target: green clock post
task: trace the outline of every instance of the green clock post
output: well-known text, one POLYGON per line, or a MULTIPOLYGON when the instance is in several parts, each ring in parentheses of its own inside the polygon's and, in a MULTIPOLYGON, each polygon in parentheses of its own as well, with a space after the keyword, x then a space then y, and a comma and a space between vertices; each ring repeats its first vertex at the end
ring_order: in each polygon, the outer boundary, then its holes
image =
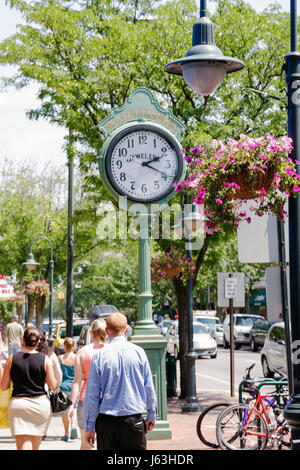
POLYGON ((166 343, 153 321, 150 262, 149 228, 151 217, 169 202, 175 193, 173 185, 184 178, 185 169, 180 151, 180 144, 179 140, 185 128, 183 124, 169 111, 163 110, 147 88, 137 88, 131 94, 122 107, 114 108, 111 114, 100 123, 100 129, 104 136, 104 141, 99 160, 100 173, 104 183, 112 196, 117 200, 126 200, 125 209, 138 217, 140 227, 139 240, 139 271, 138 318, 131 340, 145 349, 151 368, 158 404, 158 419, 154 430, 147 434, 147 439, 171 439, 171 432, 167 419, 167 404, 165 358, 165 351, 166 343))

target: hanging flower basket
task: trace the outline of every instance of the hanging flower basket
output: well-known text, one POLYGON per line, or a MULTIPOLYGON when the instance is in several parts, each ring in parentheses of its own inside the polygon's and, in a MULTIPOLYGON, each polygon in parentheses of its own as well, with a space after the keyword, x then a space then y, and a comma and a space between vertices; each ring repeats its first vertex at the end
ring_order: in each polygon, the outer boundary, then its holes
POLYGON ((172 267, 166 266, 164 268, 165 273, 166 272, 167 277, 178 277, 178 276, 180 273, 180 268, 176 266, 170 266, 172 267))
POLYGON ((151 275, 153 281, 160 281, 163 279, 167 280, 171 280, 177 277, 184 279, 193 274, 195 267, 194 263, 188 259, 184 250, 175 246, 171 246, 169 251, 158 255, 151 260, 151 275))
POLYGON ((177 192, 182 192, 190 195, 196 203, 204 207, 204 229, 207 234, 220 230, 226 225, 231 225, 237 228, 240 222, 244 220, 251 224, 251 218, 241 205, 251 200, 250 211, 260 216, 271 213, 284 220, 286 213, 284 206, 288 197, 295 197, 300 190, 300 176, 296 172, 296 164, 300 164, 297 160, 293 161, 289 156, 292 150, 292 140, 288 137, 275 138, 269 134, 263 137, 251 138, 241 134, 239 140, 229 139, 225 142, 213 139, 210 144, 205 147, 195 146, 188 151, 182 150, 184 158, 187 162, 187 179, 174 185, 177 192))
POLYGON ((242 169, 237 173, 228 175, 226 178, 226 183, 236 183, 235 191, 229 195, 236 200, 246 200, 255 199, 258 193, 264 189, 267 195, 271 190, 274 179, 275 172, 272 167, 259 172, 258 171, 254 174, 246 168, 242 169), (237 189, 238 186, 241 189, 237 189))
POLYGON ((18 305, 24 305, 26 301, 24 292, 19 291, 15 291, 17 292, 14 292, 10 300, 11 303, 18 305))
POLYGON ((44 280, 36 280, 38 281, 33 281, 26 286, 26 288, 27 294, 32 296, 35 300, 39 298, 44 296, 47 297, 50 295, 50 288, 49 283, 48 283, 44 280))

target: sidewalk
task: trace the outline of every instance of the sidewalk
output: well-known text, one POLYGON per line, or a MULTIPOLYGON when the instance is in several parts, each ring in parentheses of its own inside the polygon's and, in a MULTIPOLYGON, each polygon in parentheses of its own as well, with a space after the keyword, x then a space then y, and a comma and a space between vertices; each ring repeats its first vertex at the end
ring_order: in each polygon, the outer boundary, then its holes
MULTIPOLYGON (((175 397, 168 399, 167 408, 167 418, 172 434, 172 438, 167 440, 148 441, 147 450, 211 450, 202 443, 197 436, 196 425, 199 414, 189 414, 181 412, 181 407, 184 401, 175 397)), ((80 450, 80 438, 66 442, 60 441, 63 434, 63 427, 62 420, 60 415, 53 415, 46 439, 41 442, 40 450, 80 450)), ((199 390, 198 395, 201 406, 205 408, 216 401, 229 401, 236 402, 238 398, 232 398, 227 394, 224 393, 208 395, 207 391, 203 393, 199 390)), ((0 450, 16 450, 14 439, 11 436, 9 428, 0 429, 0 450)))

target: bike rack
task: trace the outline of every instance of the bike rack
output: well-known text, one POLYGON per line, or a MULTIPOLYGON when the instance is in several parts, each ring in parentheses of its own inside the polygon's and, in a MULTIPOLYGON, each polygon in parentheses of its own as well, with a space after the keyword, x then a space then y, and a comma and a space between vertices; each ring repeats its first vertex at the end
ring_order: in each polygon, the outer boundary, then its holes
MULTIPOLYGON (((280 386, 284 385, 288 385, 288 381, 287 380, 283 380, 263 377, 261 378, 258 377, 253 380, 256 382, 258 382, 257 387, 259 391, 263 386, 275 386, 276 392, 278 394, 280 390, 280 386), (262 380, 261 381, 261 382, 258 381, 262 380)), ((240 382, 239 387, 239 403, 243 405, 242 393, 243 393, 242 389, 244 382, 248 380, 246 379, 245 379, 240 382)), ((258 426, 260 429, 260 425, 258 422, 258 426)))
MULTIPOLYGON (((276 390, 276 392, 279 392, 280 386, 284 385, 288 385, 288 381, 287 380, 283 380, 263 377, 264 378, 256 378, 255 381, 259 381, 261 380, 262 381, 258 383, 257 387, 259 390, 264 386, 275 386, 276 390)), ((240 382, 239 387, 239 403, 241 404, 243 403, 242 396, 242 389, 244 382, 248 379, 245 379, 240 382)))

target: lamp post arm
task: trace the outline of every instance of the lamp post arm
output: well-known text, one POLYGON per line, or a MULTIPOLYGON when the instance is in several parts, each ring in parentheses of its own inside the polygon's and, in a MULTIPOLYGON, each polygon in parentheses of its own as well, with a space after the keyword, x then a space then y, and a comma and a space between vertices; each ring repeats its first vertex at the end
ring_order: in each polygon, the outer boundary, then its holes
POLYGON ((38 239, 43 239, 49 242, 50 246, 51 253, 51 257, 50 261, 53 261, 53 246, 52 242, 46 237, 44 236, 40 236, 35 238, 34 238, 31 243, 30 246, 30 253, 32 253, 32 247, 35 241, 40 240, 38 239))

